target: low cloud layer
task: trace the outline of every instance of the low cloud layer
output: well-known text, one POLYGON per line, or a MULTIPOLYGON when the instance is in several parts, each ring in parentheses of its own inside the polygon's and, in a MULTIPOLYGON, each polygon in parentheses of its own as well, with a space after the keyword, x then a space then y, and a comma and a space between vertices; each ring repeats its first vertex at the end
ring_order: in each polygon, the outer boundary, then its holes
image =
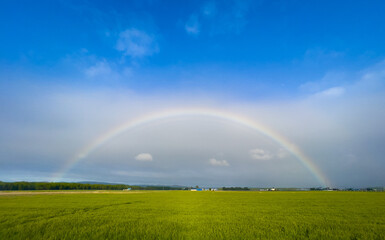
MULTIPOLYGON (((216 111, 223 111, 257 121, 273 130, 303 151, 335 186, 369 186, 380 185, 385 180, 383 175, 385 151, 381 144, 385 141, 385 114, 381 107, 385 104, 383 62, 363 71, 355 81, 331 90, 328 86, 309 95, 305 94, 298 99, 264 102, 227 100, 219 96, 196 99, 178 95, 162 94, 147 96, 120 89, 78 89, 71 87, 50 86, 45 88, 19 87, 8 85, 1 90, 2 114, 0 118, 0 173, 4 180, 49 180, 58 171, 81 149, 113 129, 133 119, 156 112, 176 108, 204 107, 216 111)), ((297 158, 288 152, 271 137, 233 122, 213 117, 182 116, 145 123, 118 135, 102 145, 65 173, 62 180, 93 180, 148 184, 222 185, 261 186, 319 186, 317 180, 297 158)), ((96 69, 90 69, 89 74, 97 74, 96 69)))

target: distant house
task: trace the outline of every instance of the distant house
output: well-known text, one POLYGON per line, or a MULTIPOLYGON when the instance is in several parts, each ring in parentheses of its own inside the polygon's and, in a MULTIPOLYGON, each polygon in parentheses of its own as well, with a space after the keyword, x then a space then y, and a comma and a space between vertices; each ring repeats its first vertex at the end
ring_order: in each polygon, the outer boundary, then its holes
POLYGON ((132 189, 130 188, 126 188, 128 189, 123 189, 123 191, 130 191, 132 189))

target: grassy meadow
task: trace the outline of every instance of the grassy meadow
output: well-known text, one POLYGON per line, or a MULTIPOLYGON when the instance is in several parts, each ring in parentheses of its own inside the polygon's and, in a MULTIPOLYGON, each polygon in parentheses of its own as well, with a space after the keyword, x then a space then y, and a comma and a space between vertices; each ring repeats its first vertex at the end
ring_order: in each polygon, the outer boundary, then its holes
POLYGON ((385 193, 367 192, 201 192, 179 191, 137 191, 130 192, 114 191, 102 192, 70 191, 65 194, 47 191, 42 194, 29 194, 32 192, 17 192, 21 194, 4 193, 0 195, 0 239, 385 239, 385 193))

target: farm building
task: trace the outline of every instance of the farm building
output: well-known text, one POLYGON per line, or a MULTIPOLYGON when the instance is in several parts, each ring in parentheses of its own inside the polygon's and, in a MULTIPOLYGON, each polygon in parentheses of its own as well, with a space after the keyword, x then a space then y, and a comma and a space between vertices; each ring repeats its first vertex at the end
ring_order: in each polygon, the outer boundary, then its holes
POLYGON ((191 191, 217 191, 217 189, 215 188, 192 188, 191 191))

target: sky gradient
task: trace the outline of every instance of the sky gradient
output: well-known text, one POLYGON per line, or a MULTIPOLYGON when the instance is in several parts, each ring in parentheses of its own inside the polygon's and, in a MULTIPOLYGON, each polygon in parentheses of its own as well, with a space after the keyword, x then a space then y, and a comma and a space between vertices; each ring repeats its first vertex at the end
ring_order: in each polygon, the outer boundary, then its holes
POLYGON ((385 36, 385 3, 381 1, 187 1, 145 1, 2 1, 0 11, 0 181, 82 181, 86 180, 135 184, 173 184, 193 186, 316 187, 322 185, 297 156, 289 151, 272 137, 227 120, 208 116, 177 116, 150 122, 111 138, 86 157, 66 170, 59 180, 55 177, 77 153, 112 129, 134 119, 172 109, 209 109, 213 112, 225 112, 262 124, 298 148, 327 179, 331 186, 344 187, 385 186, 385 178, 385 36))

